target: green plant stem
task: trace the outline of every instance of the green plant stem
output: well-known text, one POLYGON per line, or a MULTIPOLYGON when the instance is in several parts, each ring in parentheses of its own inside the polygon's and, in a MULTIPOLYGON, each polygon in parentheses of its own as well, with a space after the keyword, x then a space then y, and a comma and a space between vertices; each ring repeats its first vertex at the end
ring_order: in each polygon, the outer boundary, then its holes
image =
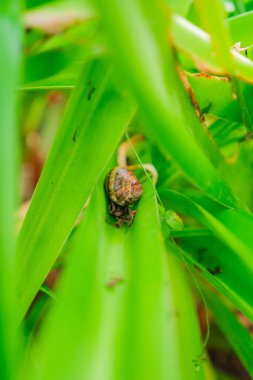
MULTIPOLYGON (((220 74, 227 74, 225 67, 223 67, 213 53, 210 35, 187 20, 180 16, 175 15, 172 17, 171 36, 176 47, 184 51, 194 58, 197 62, 205 65, 207 70, 220 74)), ((241 79, 251 83, 253 82, 253 62, 234 50, 233 49, 232 54, 234 59, 235 73, 236 76, 241 79)))
POLYGON ((197 317, 190 288, 179 261, 170 251, 167 256, 160 235, 159 217, 154 190, 149 183, 145 183, 143 195, 137 206, 137 212, 133 225, 117 229, 105 222, 107 207, 104 195, 103 182, 100 180, 94 192, 81 224, 75 236, 74 250, 68 258, 66 267, 59 284, 57 301, 51 308, 36 345, 39 347, 35 371, 31 368, 31 377, 25 371, 23 379, 41 380, 51 378, 56 380, 66 378, 76 380, 89 378, 109 380, 149 379, 203 380, 203 364, 201 360, 195 365, 201 352, 201 345, 197 317))
POLYGON ((225 15, 223 3, 219 0, 196 0, 195 2, 197 11, 202 24, 205 28, 209 34, 211 38, 211 43, 213 50, 213 54, 216 58, 220 65, 231 76, 233 76, 235 71, 233 57, 230 50, 231 44, 228 28, 224 21, 225 15))

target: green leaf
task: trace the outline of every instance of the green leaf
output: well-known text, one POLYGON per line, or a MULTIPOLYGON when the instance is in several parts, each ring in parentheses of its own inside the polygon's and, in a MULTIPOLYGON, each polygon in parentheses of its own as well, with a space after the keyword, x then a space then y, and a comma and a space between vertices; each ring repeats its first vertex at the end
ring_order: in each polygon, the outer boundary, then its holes
POLYGON ((211 310, 216 323, 221 330, 228 341, 242 362, 252 378, 253 374, 252 353, 253 351, 253 341, 252 337, 249 332, 239 321, 236 317, 234 313, 230 310, 228 306, 223 303, 219 297, 209 291, 205 290, 204 295, 209 306, 211 310))
POLYGON ((253 216, 243 211, 234 209, 227 209, 212 202, 209 210, 202 207, 197 203, 193 201, 189 198, 179 193, 165 189, 161 194, 166 202, 167 203, 169 199, 184 213, 184 204, 186 207, 186 211, 192 216, 209 228, 222 240, 237 253, 246 264, 253 270, 253 261, 252 257, 253 245, 250 232, 253 227, 253 216))
POLYGON ((23 85, 28 85, 34 82, 41 81, 45 78, 47 78, 57 74, 61 72, 69 66, 71 65, 73 58, 73 50, 71 56, 70 52, 59 50, 53 50, 51 51, 47 51, 42 53, 31 55, 27 58, 26 63, 26 67, 23 85), (51 62, 50 66, 46 62, 51 62))
POLYGON ((182 249, 186 259, 195 269, 198 268, 196 275, 201 271, 201 276, 204 278, 231 301, 239 310, 251 320, 253 320, 252 295, 252 290, 253 284, 251 271, 233 250, 229 249, 227 246, 214 236, 211 235, 202 237, 194 236, 190 237, 182 236, 177 239, 180 249, 182 249))
POLYGON ((197 0, 196 4, 199 14, 200 19, 210 34, 211 40, 215 55, 220 62, 221 66, 225 68, 226 72, 231 78, 233 89, 238 99, 238 103, 240 106, 242 115, 242 119, 246 126, 252 131, 253 122, 252 121, 251 102, 247 102, 247 96, 244 96, 244 86, 236 77, 237 71, 233 56, 230 48, 232 45, 228 28, 224 20, 224 8, 223 3, 219 0, 215 0, 211 2, 201 0, 197 0))
POLYGON ((242 13, 246 12, 246 8, 247 8, 244 3, 244 0, 233 0, 233 4, 235 8, 235 13, 239 14, 242 13))
POLYGON ((241 47, 246 47, 250 45, 252 45, 253 37, 252 25, 253 19, 253 12, 251 11, 252 12, 247 12, 237 16, 229 18, 226 20, 229 28, 232 40, 232 43, 235 44, 239 42, 241 43, 241 47))
POLYGON ((97 32, 98 22, 96 18, 92 18, 82 22, 82 23, 69 28, 63 32, 54 36, 53 36, 44 42, 39 49, 39 52, 44 52, 50 50, 60 49, 66 48, 72 46, 72 48, 79 47, 83 51, 94 48, 94 46, 90 46, 92 41, 94 45, 93 36, 96 40, 97 37, 96 32, 97 32))
POLYGON ((23 317, 26 311, 64 244, 83 206, 120 139, 122 134, 135 112, 135 107, 126 93, 123 97, 113 88, 110 75, 111 69, 107 62, 96 61, 87 67, 85 66, 70 100, 63 122, 57 135, 36 189, 18 240, 17 276, 18 284, 19 318, 23 317))
POLYGON ((18 343, 16 329, 14 294, 15 278, 13 271, 16 244, 15 239, 14 214, 16 208, 17 196, 17 143, 18 139, 17 134, 16 117, 17 95, 15 91, 19 81, 21 41, 21 31, 18 13, 19 13, 18 4, 15 0, 13 1, 3 1, 0 5, 0 50, 1 54, 0 65, 0 133, 1 148, 0 149, 0 367, 1 379, 5 380, 9 380, 13 378, 16 361, 14 351, 18 343))
POLYGON ((70 65, 64 70, 52 76, 46 78, 42 78, 37 81, 29 83, 24 83, 19 89, 22 91, 47 91, 56 90, 60 91, 65 90, 70 90, 74 89, 80 73, 82 69, 83 63, 76 63, 70 65))
MULTIPOLYGON (((221 268, 221 272, 214 280, 214 284, 219 286, 225 294, 230 296, 235 304, 252 320, 253 318, 253 313, 250 299, 252 291, 252 279, 253 261, 252 257, 253 247, 252 240, 250 232, 253 227, 253 219, 252 215, 236 210, 225 209, 212 203, 211 207, 207 207, 208 202, 205 202, 205 208, 188 197, 176 192, 168 190, 162 190, 160 194, 164 203, 182 214, 191 216, 208 228, 226 245, 222 249, 224 253, 222 258, 218 258, 218 250, 216 254, 212 252, 213 260, 211 264, 207 261, 202 262, 200 256, 197 256, 196 262, 200 264, 205 271, 205 275, 221 268), (241 280, 238 282, 245 291, 240 290, 237 285, 233 286, 233 275, 236 271, 241 280), (230 250, 234 251, 230 256, 230 250)), ((203 247, 206 248, 206 242, 203 247)))
POLYGON ((81 70, 84 61, 90 61, 98 57, 104 49, 101 46, 100 36, 97 32, 98 23, 91 8, 82 2, 73 0, 62 2, 57 1, 50 4, 46 4, 24 14, 24 21, 29 31, 26 35, 25 44, 26 68, 24 72, 23 84, 22 88, 34 86, 45 86, 50 79, 56 77, 61 77, 63 86, 66 81, 65 76, 71 72, 71 81, 71 85, 76 85, 77 75, 81 70))
POLYGON ((213 54, 225 72, 230 75, 234 75, 235 71, 235 66, 232 54, 230 50, 231 44, 229 33, 227 26, 224 21, 225 17, 225 12, 223 3, 219 0, 206 0, 204 1, 200 0, 196 0, 195 3, 196 7, 201 23, 205 29, 209 34, 211 38, 211 42, 213 50, 213 54))
POLYGON ((167 0, 167 2, 171 9, 177 14, 179 14, 185 17, 186 17, 189 9, 193 1, 191 0, 181 0, 175 1, 171 0, 167 0))
POLYGON ((173 211, 171 210, 167 210, 165 213, 164 217, 165 221, 170 228, 175 231, 182 230, 183 230, 184 227, 182 219, 173 211))
POLYGON ((233 97, 233 90, 231 82, 225 77, 213 76, 203 73, 197 74, 188 74, 188 79, 191 86, 197 99, 199 105, 203 113, 210 114, 214 116, 220 117, 223 119, 235 121, 242 121, 241 116, 240 109, 237 102, 233 97))
POLYGON ((137 212, 133 226, 116 229, 104 221, 107 209, 103 186, 105 172, 94 193, 76 237, 76 246, 68 261, 68 265, 63 275, 57 300, 42 330, 38 344, 40 348, 38 353, 35 374, 31 373, 31 379, 78 379, 82 378, 107 379, 176 379, 203 379, 203 364, 199 357, 201 353, 200 339, 196 314, 192 301, 192 296, 179 262, 173 254, 166 255, 161 238, 157 206, 153 189, 149 183, 144 184, 144 194, 137 207, 137 212))
POLYGON ((238 202, 228 186, 221 178, 207 157, 212 156, 217 165, 219 161, 219 156, 212 144, 204 128, 200 123, 181 82, 178 78, 172 48, 168 46, 165 36, 167 29, 167 22, 160 10, 152 1, 142 1, 138 3, 134 1, 119 3, 115 1, 111 2, 110 8, 105 0, 99 0, 100 9, 108 29, 110 40, 116 51, 123 71, 134 91, 136 97, 146 118, 146 128, 150 137, 155 140, 162 150, 171 155, 183 171, 189 180, 211 197, 221 203, 228 206, 236 206, 238 202))

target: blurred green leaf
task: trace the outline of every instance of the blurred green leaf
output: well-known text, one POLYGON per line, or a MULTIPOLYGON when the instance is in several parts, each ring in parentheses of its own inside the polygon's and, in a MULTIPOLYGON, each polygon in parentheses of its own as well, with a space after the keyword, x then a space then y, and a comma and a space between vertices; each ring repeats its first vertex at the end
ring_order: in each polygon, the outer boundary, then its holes
POLYGON ((0 369, 1 379, 6 380, 12 380, 16 364, 16 358, 14 354, 18 344, 16 327, 14 294, 15 278, 13 271, 16 244, 15 239, 14 213, 16 208, 17 196, 17 130, 16 121, 17 95, 15 91, 19 81, 21 54, 20 55, 21 39, 21 26, 19 20, 19 4, 15 1, 3 1, 0 5, 0 50, 1 54, 0 65, 0 133, 1 148, 0 149, 0 369))
POLYGON ((111 155, 118 143, 124 130, 134 114, 136 108, 125 93, 123 97, 113 88, 110 78, 111 66, 106 62, 96 61, 88 66, 85 66, 71 98, 63 121, 36 189, 18 240, 17 278, 18 284, 19 318, 23 316, 64 244, 73 226, 76 219, 111 155))
POLYGON ((179 14, 186 17, 189 9, 193 1, 191 0, 180 0, 176 1, 172 0, 167 0, 167 2, 171 9, 177 14, 179 14))
POLYGON ((161 193, 167 203, 169 198, 180 208, 180 212, 184 213, 183 209, 184 205, 187 206, 186 211, 191 215, 209 228, 229 246, 248 264, 251 269, 253 268, 253 263, 251 258, 253 249, 252 240, 250 236, 250 231, 253 226, 253 219, 252 215, 244 211, 233 209, 227 209, 205 198, 202 198, 204 202, 204 207, 187 197, 179 193, 169 190, 165 190, 161 193))
POLYGON ((90 19, 86 20, 79 24, 67 29, 61 33, 53 36, 44 42, 39 49, 40 52, 44 52, 50 50, 66 48, 72 45, 74 49, 78 46, 81 51, 87 50, 87 44, 89 48, 93 41, 91 43, 90 41, 93 37, 98 38, 96 34, 98 26, 98 21, 95 17, 90 19))
POLYGON ((253 320, 252 295, 252 290, 253 284, 251 271, 248 267, 238 256, 235 252, 230 249, 216 237, 211 235, 202 237, 200 236, 181 236, 177 237, 177 242, 182 250, 187 260, 195 269, 198 268, 195 273, 198 274, 200 270, 201 276, 204 278, 231 301, 235 306, 251 320, 253 320))
POLYGON ((71 90, 75 88, 77 80, 78 80, 78 76, 82 70, 83 62, 71 64, 64 70, 60 72, 55 75, 45 78, 39 79, 38 81, 29 83, 24 83, 19 89, 22 91, 52 91, 71 90))
POLYGON ((200 122, 193 108, 189 106, 190 100, 183 88, 182 84, 176 74, 176 69, 172 49, 168 47, 165 37, 167 28, 167 22, 162 15, 158 7, 152 2, 128 2, 120 5, 116 2, 112 2, 110 10, 105 0, 99 0, 100 7, 113 45, 119 56, 121 66, 131 85, 146 117, 146 128, 150 137, 156 141, 163 151, 170 154, 179 165, 189 180, 195 184, 207 194, 219 202, 228 206, 238 206, 237 200, 226 183, 221 178, 203 151, 214 158, 214 160, 219 161, 215 149, 209 141, 209 137, 200 122), (199 138, 195 131, 199 131, 199 138), (149 20, 153 20, 152 25, 149 20))
POLYGON ((204 294, 207 302, 212 312, 215 321, 223 333, 226 338, 229 342, 248 371, 251 377, 253 376, 252 352, 253 350, 253 339, 249 332, 239 321, 236 317, 234 313, 224 304, 218 296, 214 294, 209 291, 205 290, 204 294))
POLYGON ((253 23, 253 12, 251 11, 252 12, 247 12, 237 16, 233 17, 227 19, 227 24, 229 28, 233 44, 240 42, 241 43, 241 47, 246 47, 252 44, 253 40, 252 21, 253 23))
POLYGON ((46 3, 51 3, 56 1, 54 0, 25 0, 25 3, 27 8, 31 8, 36 7, 42 5, 46 3))
POLYGON ((252 257, 253 245, 250 232, 253 227, 253 216, 250 214, 240 210, 232 209, 227 209, 213 202, 205 201, 205 208, 189 198, 177 192, 169 190, 160 191, 160 193, 166 203, 164 205, 169 204, 169 200, 173 201, 173 204, 177 206, 180 212, 189 214, 209 228, 240 256, 243 261, 253 270, 253 261, 252 257), (211 205, 209 209, 207 208, 208 202, 211 205))
MULTIPOLYGON (((251 215, 239 210, 235 210, 225 209, 220 206, 212 204, 211 208, 203 207, 188 197, 176 192, 168 190, 159 191, 164 203, 168 208, 168 205, 184 215, 189 215, 208 228, 229 248, 233 251, 235 256, 226 248, 222 250, 228 254, 223 253, 223 259, 218 258, 218 254, 212 252, 213 262, 211 265, 207 262, 203 267, 206 269, 205 274, 218 272, 219 276, 215 277, 214 281, 217 285, 217 278, 223 281, 218 283, 227 288, 226 291, 230 288, 230 297, 234 297, 233 301, 237 304, 237 297, 239 302, 238 307, 243 310, 246 315, 252 320, 253 316, 252 307, 250 301, 249 291, 251 294, 253 286, 251 279, 253 264, 252 256, 253 248, 250 230, 251 231, 253 227, 253 219, 251 215), (238 275, 242 278, 239 284, 243 284, 244 291, 240 290, 237 286, 233 286, 233 273, 239 271, 238 275), (229 269, 223 273, 224 267, 229 269), (231 258, 231 263, 228 262, 231 258)), ((207 248, 205 242, 204 247, 199 247, 200 251, 200 255, 196 258, 202 266, 201 258, 201 248, 207 248)))
POLYGON ((77 235, 75 250, 68 259, 68 265, 62 278, 58 298, 41 332, 39 360, 32 379, 47 379, 51 376, 55 379, 123 379, 203 379, 203 363, 200 358, 201 350, 196 315, 192 302, 192 296, 178 261, 172 253, 166 257, 161 238, 156 201, 152 187, 149 183, 145 184, 143 197, 137 206, 137 213, 133 225, 119 230, 105 222, 107 208, 103 185, 105 173, 93 195, 77 235))
MULTIPOLYGON (((205 68, 205 71, 210 71, 215 73, 224 74, 226 73, 225 68, 220 65, 215 55, 213 54, 210 36, 204 31, 180 16, 174 15, 172 19, 171 36, 176 46, 176 47, 190 55, 201 68, 205 68)), ((253 83, 253 62, 234 50, 232 52, 236 72, 236 76, 250 83, 253 83)))
POLYGON ((165 213, 164 218, 169 227, 173 230, 179 231, 183 229, 184 227, 182 219, 173 211, 171 210, 167 210, 165 213))
POLYGON ((237 102, 233 96, 233 89, 230 81, 225 77, 211 76, 207 74, 203 73, 197 74, 188 74, 188 79, 191 86, 197 99, 199 105, 203 113, 210 114, 214 116, 220 117, 223 119, 237 121, 241 121, 241 114, 239 106, 237 102))
POLYGON ((94 59, 101 53, 102 49, 97 31, 98 23, 91 8, 79 1, 65 2, 56 1, 37 8, 24 14, 24 21, 28 29, 26 35, 24 50, 26 57, 26 69, 24 73, 23 83, 23 87, 40 86, 46 86, 48 79, 58 75, 62 81, 61 85, 64 85, 66 71, 72 73, 71 80, 71 85, 75 84, 77 77, 76 69, 78 62, 80 71, 84 60, 88 61, 94 59))
POLYGON ((53 50, 55 51, 51 51, 34 55, 28 57, 26 63, 27 67, 25 72, 26 74, 24 78, 24 83, 36 82, 36 81, 52 76, 61 71, 65 68, 72 63, 73 57, 63 51, 57 50, 53 50), (46 63, 50 61, 52 63, 49 65, 46 63))
POLYGON ((195 3, 199 18, 201 20, 201 24, 210 35, 213 54, 223 69, 228 75, 233 76, 235 73, 235 67, 234 60, 232 54, 230 50, 232 44, 231 44, 229 32, 226 24, 225 26, 225 11, 223 2, 219 0, 196 0, 195 3))
POLYGON ((253 47, 251 39, 252 0, 206 1, 178 0, 161 3, 150 0, 120 2, 100 0, 27 0, 22 19, 25 31, 21 48, 17 1, 3 0, 0 5, 0 78, 1 165, 0 173, 0 377, 7 380, 62 379, 132 379, 217 380, 221 377, 216 368, 205 362, 206 350, 225 347, 228 353, 234 347, 236 361, 239 357, 251 373, 252 340, 230 311, 236 307, 253 322, 252 292, 253 248, 251 233, 253 226, 252 208, 253 164, 252 145, 253 47), (103 179, 114 164, 111 159, 118 147, 118 165, 152 164, 158 173, 157 192, 140 166, 136 173, 144 188, 143 198, 134 206, 137 212, 133 225, 117 229, 105 222, 108 211, 103 179), (35 191, 18 238, 18 254, 15 262, 14 220, 17 153, 20 150, 21 203, 18 213, 18 226, 27 210, 25 202, 35 191), (203 335, 206 326, 203 322, 211 308, 228 341, 219 332, 201 345, 198 317, 203 335), (211 307, 198 308, 202 285, 207 289, 211 307), (22 84, 18 88, 18 69, 22 52, 24 62, 22 84), (17 145, 16 114, 20 116, 20 149, 17 145), (16 335, 15 326, 22 320, 23 341, 16 335), (17 113, 15 87, 23 98, 17 113), (118 146, 126 128, 131 138, 118 146), (209 292, 212 286, 223 295, 224 299, 209 292), (54 135, 67 102, 63 123, 54 135), (164 204, 157 205, 156 195, 161 197, 164 204), (229 18, 224 19, 223 6, 229 18), (232 304, 229 310, 225 296, 232 304))

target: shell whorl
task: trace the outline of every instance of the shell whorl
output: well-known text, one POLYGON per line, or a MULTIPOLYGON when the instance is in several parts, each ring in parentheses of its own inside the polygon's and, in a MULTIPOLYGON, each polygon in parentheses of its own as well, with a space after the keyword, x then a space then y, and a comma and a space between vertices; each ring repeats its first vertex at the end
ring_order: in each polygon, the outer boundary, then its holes
POLYGON ((141 196, 143 192, 143 189, 141 184, 138 180, 134 173, 130 171, 125 168, 117 166, 110 171, 107 176, 105 181, 106 187, 106 191, 109 198, 111 200, 115 203, 121 206, 126 206, 135 203, 141 196))

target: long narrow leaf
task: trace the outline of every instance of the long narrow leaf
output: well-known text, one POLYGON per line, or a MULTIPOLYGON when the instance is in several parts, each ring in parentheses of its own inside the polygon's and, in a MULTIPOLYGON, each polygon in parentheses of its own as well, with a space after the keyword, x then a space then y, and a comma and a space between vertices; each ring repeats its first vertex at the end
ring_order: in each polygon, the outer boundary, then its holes
POLYGON ((233 56, 230 50, 231 44, 229 33, 227 26, 224 21, 225 15, 225 11, 223 6, 223 2, 219 0, 205 0, 207 1, 196 0, 195 2, 198 13, 202 24, 205 29, 209 34, 211 38, 211 43, 213 48, 214 54, 220 64, 224 69, 227 74, 232 75, 234 74, 234 66, 233 56))
POLYGON ((135 108, 126 96, 122 97, 112 86, 110 79, 111 67, 105 62, 97 61, 84 69, 71 99, 61 127, 57 136, 35 192, 27 215, 18 240, 18 254, 17 269, 20 311, 19 316, 23 316, 64 244, 72 228, 77 217, 121 137, 124 130, 134 114, 135 108))
POLYGON ((253 36, 251 25, 252 25, 253 17, 253 11, 249 12, 246 12, 240 15, 233 17, 230 18, 226 20, 231 34, 232 42, 234 44, 239 42, 241 43, 241 47, 246 47, 252 44, 253 36))
POLYGON ((19 10, 18 5, 15 1, 3 1, 0 5, 0 50, 1 54, 0 65, 0 140, 1 144, 0 151, 0 373, 3 380, 12 378, 15 365, 14 356, 14 338, 15 332, 14 291, 14 279, 13 267, 15 252, 15 243, 14 214, 16 206, 17 194, 17 141, 16 114, 16 89, 18 84, 20 60, 21 38, 21 34, 20 25, 18 17, 19 10))
MULTIPOLYGON (((99 0, 100 8, 108 28, 110 39, 119 57, 121 64, 139 102, 147 118, 147 129, 151 138, 155 139, 162 149, 172 156, 190 180, 214 199, 228 206, 234 206, 238 203, 227 184, 222 180, 212 164, 204 153, 204 149, 197 137, 193 138, 194 130, 193 122, 187 119, 188 114, 185 110, 189 107, 187 95, 182 93, 182 84, 178 78, 172 50, 166 43, 166 21, 162 15, 159 7, 150 1, 131 1, 120 3, 114 0, 109 8, 106 1, 99 0), (150 19, 154 20, 151 25, 150 19), (154 27, 159 24, 159 28, 154 27)), ((195 123, 196 129, 199 121, 195 114, 195 123)))
MULTIPOLYGON (((253 320, 252 293, 253 284, 251 271, 234 251, 230 249, 218 239, 214 236, 196 237, 181 237, 178 241, 182 253, 188 262, 192 265, 194 269, 198 268, 196 275, 200 271, 202 277, 216 288, 220 292, 224 295, 245 315, 251 320, 253 320)), ((180 255, 180 251, 176 253, 180 255)))
MULTIPOLYGON (((167 207, 174 208, 180 213, 191 216, 207 227, 226 245, 232 250, 236 256, 232 262, 242 270, 242 276, 245 276, 245 272, 249 273, 249 278, 241 279, 244 288, 250 287, 244 295, 237 286, 234 288, 229 280, 224 277, 223 281, 223 285, 227 286, 226 293, 231 285, 231 295, 237 294, 234 300, 237 303, 236 298, 241 299, 245 297, 243 302, 241 302, 239 308, 244 308, 244 311, 251 320, 253 317, 249 293, 252 292, 251 275, 253 268, 252 254, 253 250, 252 239, 250 233, 253 227, 253 220, 252 216, 244 212, 237 210, 230 210, 217 208, 217 211, 213 206, 212 210, 207 210, 191 199, 179 193, 169 190, 165 190, 160 192, 162 198, 164 203, 167 207)), ((228 261, 233 260, 234 255, 232 256, 229 255, 230 250, 224 250, 223 264, 228 268, 232 268, 228 261)), ((214 260, 213 267, 210 272, 218 266, 218 262, 214 260)), ((222 279, 223 275, 221 272, 218 278, 222 279)), ((220 267, 222 271, 223 266, 220 267)))
POLYGON ((167 205, 170 199, 180 212, 184 213, 184 212, 188 213, 213 231, 222 240, 241 257, 242 260, 248 265, 251 270, 253 270, 253 259, 252 257, 253 245, 250 233, 253 226, 253 217, 245 212, 238 210, 226 209, 212 210, 212 213, 208 211, 189 198, 179 193, 169 190, 165 190, 160 193, 167 205))
POLYGON ((230 309, 223 303, 219 297, 211 292, 206 290, 204 293, 207 302, 212 312, 215 321, 223 333, 242 362, 245 366, 249 373, 252 378, 253 375, 253 366, 252 359, 253 343, 253 339, 249 332, 239 321, 230 309))
POLYGON ((153 190, 149 184, 145 184, 143 197, 137 207, 137 213, 133 226, 118 230, 104 222, 107 209, 102 180, 94 193, 77 236, 75 251, 69 259, 69 265, 63 277, 57 301, 44 327, 39 343, 41 355, 37 365, 35 379, 82 379, 154 379, 203 379, 203 364, 199 358, 201 350, 196 314, 193 307, 189 288, 177 260, 170 253, 167 261, 160 234, 157 207, 153 190))

